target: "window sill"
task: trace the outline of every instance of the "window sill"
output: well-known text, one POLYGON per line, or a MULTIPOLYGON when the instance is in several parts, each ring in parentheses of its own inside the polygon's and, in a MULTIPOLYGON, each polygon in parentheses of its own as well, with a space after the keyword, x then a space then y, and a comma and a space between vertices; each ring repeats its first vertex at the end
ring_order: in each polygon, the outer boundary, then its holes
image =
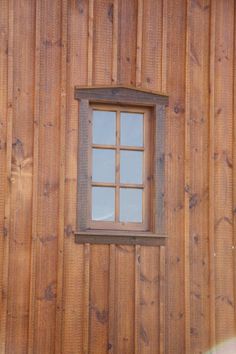
POLYGON ((75 232, 75 243, 82 244, 86 243, 99 244, 110 244, 131 245, 135 245, 156 246, 165 245, 165 241, 168 235, 156 234, 149 232, 125 231, 103 230, 87 230, 83 231, 75 232))

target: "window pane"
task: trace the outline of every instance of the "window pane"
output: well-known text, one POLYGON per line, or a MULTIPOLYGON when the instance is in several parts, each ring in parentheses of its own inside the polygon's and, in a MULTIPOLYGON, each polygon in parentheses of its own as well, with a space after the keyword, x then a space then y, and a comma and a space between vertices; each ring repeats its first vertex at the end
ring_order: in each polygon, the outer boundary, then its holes
POLYGON ((143 191, 139 189, 121 188, 120 191, 120 221, 123 222, 142 222, 142 197, 143 191))
POLYGON ((95 144, 110 145, 115 145, 116 143, 116 112, 106 111, 100 111, 94 110, 93 113, 93 143, 95 144))
POLYGON ((129 183, 142 184, 143 180, 142 175, 143 153, 144 152, 136 151, 126 151, 122 150, 120 153, 120 179, 121 183, 129 183))
POLYGON ((93 165, 92 180, 95 182, 107 182, 114 183, 115 181, 115 150, 97 149, 93 149, 93 165))
POLYGON ((142 147, 143 145, 143 114, 137 113, 131 113, 121 112, 121 145, 130 146, 135 146, 142 147))
POLYGON ((92 190, 92 220, 103 221, 114 221, 115 217, 115 190, 114 188, 104 187, 93 187, 92 190))

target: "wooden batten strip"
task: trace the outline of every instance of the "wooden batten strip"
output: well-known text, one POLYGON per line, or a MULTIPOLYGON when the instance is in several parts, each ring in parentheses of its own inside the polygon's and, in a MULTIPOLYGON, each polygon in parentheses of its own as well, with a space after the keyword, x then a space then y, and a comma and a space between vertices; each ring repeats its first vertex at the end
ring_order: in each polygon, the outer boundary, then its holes
POLYGON ((113 19, 112 38, 112 84, 117 84, 117 80, 118 60, 118 0, 113 0, 113 19))
POLYGON ((140 352, 140 343, 139 339, 140 335, 140 277, 141 267, 140 263, 141 259, 141 246, 136 244, 135 249, 135 308, 134 325, 134 329, 135 341, 134 346, 135 344, 135 351, 134 349, 135 354, 139 354, 140 352))
POLYGON ((136 57, 136 86, 141 86, 142 80, 141 76, 142 72, 142 51, 143 31, 143 0, 138 0, 138 4, 137 21, 137 38, 136 57))
POLYGON ((62 39, 61 56, 61 90, 60 113, 60 175, 59 202, 59 209, 58 252, 57 285, 57 295, 56 318, 55 350, 58 354, 62 352, 62 325, 63 315, 62 311, 63 305, 63 279, 64 235, 64 227, 65 217, 64 213, 65 207, 65 144, 66 110, 66 81, 67 75, 66 71, 67 67, 67 26, 68 16, 67 12, 68 6, 68 0, 62 0, 62 15, 61 19, 62 23, 61 25, 62 29, 61 34, 62 39))
POLYGON ((190 25, 189 21, 190 11, 190 7, 191 5, 190 0, 187 0, 186 19, 186 42, 185 75, 185 168, 184 172, 185 184, 185 192, 184 203, 185 207, 184 212, 184 253, 185 257, 184 264, 185 295, 185 349, 186 353, 190 353, 190 265, 189 260, 190 234, 189 229, 190 225, 189 204, 189 195, 188 191, 190 186, 190 129, 189 125, 190 109, 190 94, 191 86, 189 69, 190 67, 190 25))
POLYGON ((94 0, 89 0, 89 12, 88 17, 89 15, 88 24, 88 72, 87 70, 88 78, 88 84, 89 86, 92 85, 93 81, 93 40, 94 22, 94 0))
POLYGON ((210 91, 211 93, 209 103, 209 253, 210 267, 209 272, 210 280, 209 279, 210 294, 210 344, 213 349, 216 343, 216 339, 215 306, 215 242, 214 221, 215 217, 214 212, 215 199, 214 190, 214 139, 215 129, 214 125, 215 109, 215 46, 216 39, 215 39, 216 17, 216 2, 213 0, 211 0, 211 10, 210 17, 211 25, 210 32, 210 69, 209 73, 210 77, 209 79, 210 83, 210 91))
POLYGON ((116 300, 115 296, 116 274, 116 247, 113 243, 110 246, 110 260, 109 264, 110 268, 109 275, 109 318, 108 339, 108 344, 109 352, 110 354, 114 354, 116 352, 115 345, 116 322, 116 300))
POLYGON ((34 349, 35 320, 35 299, 36 277, 36 271, 37 243, 37 225, 38 203, 38 176, 39 154, 39 132, 40 110, 40 45, 41 17, 41 0, 36 0, 36 14, 35 45, 35 83, 34 106, 34 131, 33 162, 33 185, 32 208, 32 233, 31 256, 31 266, 30 289, 29 319, 28 347, 28 354, 33 353, 34 349))
POLYGON ((6 177, 5 193, 4 226, 4 232, 5 236, 3 244, 3 260, 2 262, 3 266, 2 289, 2 294, 4 294, 1 310, 0 324, 1 332, 0 340, 1 338, 0 349, 1 353, 6 353, 7 325, 7 317, 8 295, 9 251, 10 225, 10 194, 11 172, 12 148, 12 138, 13 116, 13 57, 14 23, 13 0, 9 0, 8 5, 8 66, 7 79, 8 83, 7 96, 7 129, 6 152, 6 177))
POLYGON ((88 354, 89 352, 89 306, 90 300, 89 302, 90 296, 90 245, 85 243, 84 248, 84 280, 83 285, 84 289, 83 296, 83 344, 83 354, 88 354))
POLYGON ((160 246, 160 274, 159 295, 160 298, 159 303, 159 319, 160 323, 159 326, 160 330, 159 339, 160 346, 159 347, 159 353, 161 354, 165 354, 165 303, 165 285, 166 287, 165 278, 165 246, 160 246))
POLYGON ((167 43, 167 17, 168 19, 167 4, 168 3, 166 0, 162 0, 162 71, 161 75, 162 79, 161 88, 162 92, 166 92, 167 88, 167 43))

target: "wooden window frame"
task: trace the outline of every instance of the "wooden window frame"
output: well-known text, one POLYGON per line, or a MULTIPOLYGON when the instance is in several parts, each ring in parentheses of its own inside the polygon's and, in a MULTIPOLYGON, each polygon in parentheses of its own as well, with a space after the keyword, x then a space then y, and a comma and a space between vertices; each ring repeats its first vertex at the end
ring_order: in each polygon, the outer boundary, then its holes
POLYGON ((166 108, 168 104, 168 96, 156 92, 143 89, 124 86, 102 86, 98 87, 75 87, 75 97, 79 102, 78 173, 77 220, 77 229, 75 232, 75 239, 76 243, 106 243, 158 245, 163 244, 166 237, 167 237, 165 227, 166 221, 164 200, 165 192, 165 120, 166 108), (95 223, 89 221, 91 205, 90 200, 90 173, 89 168, 90 164, 91 140, 90 132, 92 107, 97 105, 114 106, 124 107, 124 110, 136 108, 143 110, 147 109, 151 111, 152 119, 153 141, 152 164, 150 214, 149 228, 140 229, 132 226, 124 229, 115 227, 111 229, 105 227, 99 222, 101 226, 96 227, 95 223))

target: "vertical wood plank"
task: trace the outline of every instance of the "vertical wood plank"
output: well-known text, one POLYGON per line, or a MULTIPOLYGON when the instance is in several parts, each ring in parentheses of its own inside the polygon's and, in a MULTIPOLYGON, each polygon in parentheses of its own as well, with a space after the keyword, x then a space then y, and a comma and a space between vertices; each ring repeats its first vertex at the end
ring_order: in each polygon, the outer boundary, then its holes
POLYGON ((83 289, 83 352, 84 354, 88 354, 90 349, 89 346, 89 321, 90 301, 90 245, 85 243, 84 248, 84 268, 83 289))
POLYGON ((159 288, 160 298, 159 305, 160 303, 159 312, 159 332, 160 330, 159 339, 159 350, 160 354, 165 354, 166 352, 165 337, 165 333, 166 313, 166 299, 165 301, 166 293, 166 259, 165 255, 166 251, 165 252, 166 248, 165 246, 160 246, 160 267, 159 265, 160 271, 159 288))
POLYGON ((116 249, 116 315, 116 322, 115 345, 114 352, 117 353, 128 354, 132 352, 134 347, 134 288, 135 273, 134 272, 134 246, 117 246, 116 249))
POLYGON ((190 29, 189 16, 190 4, 189 0, 187 0, 186 7, 186 47, 185 70, 185 148, 184 155, 185 159, 184 168, 184 184, 185 188, 184 205, 184 290, 185 312, 185 352, 188 353, 190 352, 190 283, 190 261, 189 254, 190 250, 189 229, 190 215, 189 217, 190 201, 189 191, 190 189, 190 131, 189 127, 190 123, 190 89, 189 64, 190 40, 190 29))
POLYGON ((165 67, 166 59, 161 56, 164 55, 163 48, 163 16, 162 18, 163 10, 163 5, 162 0, 145 0, 143 4, 143 36, 142 59, 142 86, 147 88, 162 91, 162 60, 165 67))
POLYGON ((88 21, 88 63, 87 67, 88 77, 88 85, 92 85, 93 81, 93 58, 94 38, 94 0, 89 0, 89 4, 88 21))
POLYGON ((216 23, 215 38, 216 42, 215 53, 215 105, 214 109, 215 117, 215 143, 214 160, 215 158, 214 175, 215 209, 214 227, 215 225, 215 243, 216 285, 216 341, 220 342, 235 336, 235 323, 233 281, 233 263, 232 244, 233 240, 232 207, 232 182, 232 135, 233 123, 233 69, 234 27, 234 1, 230 0, 216 2, 216 23))
POLYGON ((159 353, 160 343, 160 295, 160 247, 148 247, 142 246, 140 254, 140 276, 139 280, 140 284, 140 307, 139 330, 139 339, 140 353, 146 354, 159 353))
POLYGON ((215 240, 214 219, 215 221, 214 212, 215 199, 214 182, 214 159, 215 143, 214 139, 215 129, 214 123, 215 109, 215 43, 216 13, 216 2, 213 0, 211 0, 210 13, 210 58, 209 79, 210 87, 209 110, 209 154, 208 158, 209 170, 209 210, 208 214, 209 220, 209 272, 210 294, 210 344, 211 348, 214 348, 216 344, 216 340, 215 305, 215 240))
MULTIPOLYGON (((233 247, 234 273, 234 303, 236 300, 236 5, 234 2, 234 56, 233 77, 233 104, 234 102, 233 110, 233 140, 233 245, 232 249, 233 247)), ((235 311, 235 324, 236 322, 236 309, 235 311)))
POLYGON ((108 345, 108 349, 110 354, 114 354, 115 352, 115 338, 117 317, 116 316, 116 281, 116 246, 112 244, 109 249, 110 254, 109 267, 109 326, 108 345))
POLYGON ((79 1, 75 0, 70 2, 68 9, 67 63, 67 108, 66 131, 66 147, 65 170, 65 233, 64 244, 63 307, 64 313, 63 317, 62 352, 66 354, 76 354, 83 351, 83 299, 84 253, 84 245, 75 245, 73 232, 76 228, 77 206, 77 166, 78 144, 78 103, 74 98, 74 85, 87 85, 87 65, 88 39, 87 35, 88 31, 88 0, 79 1))
POLYGON ((136 86, 140 86, 141 84, 142 63, 142 53, 143 33, 143 0, 138 0, 137 17, 137 39, 136 58, 136 86))
POLYGON ((119 20, 118 15, 119 17, 118 6, 118 0, 113 0, 113 17, 112 36, 112 83, 116 84, 117 83, 117 79, 118 57, 118 26, 119 20))
POLYGON ((11 167, 12 137, 12 119, 13 91, 13 1, 4 2, 0 17, 2 31, 1 32, 1 49, 0 53, 1 75, 0 74, 1 87, 4 87, 4 90, 0 90, 1 116, 0 120, 1 124, 1 151, 0 155, 2 164, 0 185, 1 193, 1 224, 0 257, 0 289, 1 293, 0 300, 1 309, 0 314, 0 351, 4 354, 6 347, 6 339, 7 327, 6 329, 7 313, 8 285, 8 271, 9 249, 9 240, 10 234, 9 230, 10 218, 10 189, 11 167))
POLYGON ((58 161, 59 151, 59 142, 60 136, 59 132, 60 102, 60 83, 61 39, 61 1, 59 0, 49 3, 46 1, 42 0, 41 5, 41 18, 43 22, 41 23, 40 62, 40 114, 39 137, 38 183, 37 190, 38 195, 37 222, 36 268, 35 307, 35 333, 34 348, 37 348, 37 352, 54 352, 55 348, 55 333, 57 277, 57 257, 58 235, 59 181, 59 166, 58 161))
POLYGON ((34 71, 34 124, 33 139, 34 143, 33 148, 33 179, 32 202, 32 225, 31 248, 30 280, 30 289, 29 312, 28 340, 28 352, 29 354, 33 353, 34 344, 35 316, 35 297, 36 275, 36 267, 37 245, 37 231, 38 197, 38 172, 39 138, 39 131, 40 109, 40 43, 41 35, 40 31, 41 27, 41 0, 37 0, 35 5, 36 9, 35 14, 35 53, 34 60, 35 62, 34 71))
POLYGON ((167 233, 169 237, 167 245, 167 272, 166 279, 168 279, 166 298, 167 313, 166 330, 166 352, 180 354, 185 353, 185 342, 184 338, 185 328, 185 316, 184 287, 179 285, 184 283, 184 196, 184 156, 185 146, 184 142, 185 114, 185 58, 186 4, 181 1, 167 1, 168 12, 167 55, 168 60, 167 65, 167 90, 170 96, 169 107, 166 123, 167 153, 166 152, 167 174, 167 194, 166 198, 167 218, 167 233), (173 298, 173 289, 175 289, 175 295, 173 298))
POLYGON ((135 329, 134 327, 135 337, 134 350, 135 354, 139 354, 140 352, 140 327, 141 329, 140 308, 141 304, 140 303, 140 289, 141 283, 140 285, 141 279, 141 265, 140 267, 141 259, 141 246, 136 244, 135 249, 135 315, 135 322, 134 320, 135 329))
POLYGON ((13 87, 13 103, 12 146, 11 187, 11 218, 10 225, 9 258, 8 313, 7 324, 7 352, 23 353, 27 352, 28 330, 29 300, 30 266, 31 232, 31 219, 28 219, 32 209, 32 175, 33 153, 33 123, 34 101, 33 93, 34 87, 34 57, 32 54, 34 51, 34 45, 35 7, 33 2, 22 5, 20 0, 14 7, 14 22, 13 61, 14 78, 13 87), (23 37, 25 41, 21 41, 23 37), (24 26, 21 25, 25 22, 24 26))
POLYGON ((167 24, 168 12, 168 8, 167 6, 168 2, 163 0, 162 1, 162 84, 161 88, 162 92, 166 92, 167 88, 167 60, 168 62, 167 55, 167 24))
POLYGON ((118 47, 118 83, 123 84, 134 85, 136 81, 136 43, 137 39, 136 35, 137 25, 137 1, 135 0, 125 1, 127 0, 119 0, 119 14, 118 47))
POLYGON ((91 250, 90 255, 91 259, 90 264, 90 298, 89 311, 90 311, 89 318, 89 348, 90 352, 95 354, 106 353, 109 347, 109 326, 108 328, 109 322, 109 263, 110 259, 109 254, 109 245, 91 245, 91 250))
POLYGON ((93 38, 94 42, 93 59, 93 70, 94 74, 93 79, 93 83, 96 85, 107 85, 111 84, 112 78, 112 54, 115 49, 112 45, 112 37, 114 34, 113 29, 115 30, 113 23, 114 19, 114 3, 109 0, 100 0, 94 2, 94 14, 96 14, 94 17, 94 33, 93 38))
POLYGON ((190 294, 189 312, 190 328, 190 352, 204 352, 208 350, 210 346, 210 325, 209 278, 209 244, 208 239, 209 231, 208 220, 209 200, 209 175, 208 162, 209 130, 208 126, 209 102, 209 51, 210 35, 209 31, 210 27, 210 1, 200 1, 198 7, 193 1, 189 1, 188 5, 187 40, 188 44, 186 53, 187 57, 186 78, 186 98, 188 97, 186 104, 186 118, 188 126, 185 128, 188 132, 189 178, 188 187, 186 190, 189 202, 189 277, 188 281, 190 294))
POLYGON ((66 73, 67 67, 67 28, 68 12, 67 14, 68 6, 68 0, 61 0, 61 14, 62 18, 61 29, 61 47, 62 45, 61 54, 61 86, 60 109, 60 158, 59 165, 60 163, 59 192, 59 207, 58 240, 58 252, 57 259, 58 257, 57 274, 57 294, 56 317, 55 350, 57 354, 62 353, 62 334, 63 308, 63 275, 64 253, 64 229, 65 217, 64 213, 65 209, 65 145, 66 143, 65 138, 66 116, 66 81, 67 77, 66 73))

